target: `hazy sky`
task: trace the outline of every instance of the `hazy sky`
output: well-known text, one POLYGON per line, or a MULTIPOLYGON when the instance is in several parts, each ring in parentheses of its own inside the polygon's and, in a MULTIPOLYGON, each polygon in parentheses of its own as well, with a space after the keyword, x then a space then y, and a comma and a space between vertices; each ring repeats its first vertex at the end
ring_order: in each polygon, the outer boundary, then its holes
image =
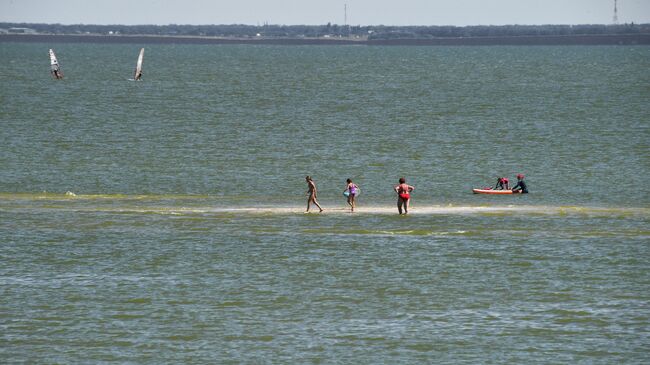
MULTIPOLYGON (((344 24, 344 4, 347 4, 348 25, 475 25, 532 24, 611 24, 613 17, 614 0, 386 0, 160 0, 0 0, 0 22, 56 23, 69 24, 258 24, 302 24, 313 25, 331 23, 344 24)), ((650 23, 650 0, 618 0, 618 22, 650 23)))

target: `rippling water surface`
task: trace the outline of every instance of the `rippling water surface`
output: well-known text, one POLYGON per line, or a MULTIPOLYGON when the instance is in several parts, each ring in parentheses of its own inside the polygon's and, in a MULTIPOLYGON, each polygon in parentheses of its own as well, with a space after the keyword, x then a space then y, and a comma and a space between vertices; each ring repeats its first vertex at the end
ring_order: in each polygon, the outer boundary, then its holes
POLYGON ((0 356, 8 363, 487 363, 646 363, 650 332, 650 189, 648 185, 650 125, 650 47, 327 47, 146 45, 144 82, 128 82, 140 46, 126 45, 0 43, 0 239, 0 356), (493 185, 497 175, 511 176, 525 172, 531 194, 518 196, 471 195, 471 188, 493 185), (415 187, 410 216, 397 216, 392 187, 402 175, 415 187), (306 174, 314 176, 325 213, 304 214, 306 174), (348 214, 342 193, 348 176, 361 186, 358 213, 348 214), (55 48, 66 78, 58 83, 48 76, 47 48, 55 48))

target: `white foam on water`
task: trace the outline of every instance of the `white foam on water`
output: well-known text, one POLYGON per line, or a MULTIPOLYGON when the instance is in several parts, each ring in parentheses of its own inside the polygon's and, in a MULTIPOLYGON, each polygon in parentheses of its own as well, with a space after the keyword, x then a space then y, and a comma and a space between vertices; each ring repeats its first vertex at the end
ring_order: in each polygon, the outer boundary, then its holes
MULTIPOLYGON (((207 196, 177 195, 136 195, 108 194, 86 195, 67 192, 63 194, 39 193, 0 193, 0 204, 12 202, 0 207, 4 210, 21 209, 38 210, 97 211, 106 212, 180 215, 199 214, 218 214, 222 213, 239 214, 284 215, 302 214, 309 215, 398 215, 397 207, 393 205, 363 205, 356 208, 355 212, 351 213, 348 207, 342 206, 331 208, 324 206, 325 210, 319 213, 316 207, 306 214, 304 205, 278 206, 267 205, 253 206, 238 206, 226 203, 222 200, 207 196), (17 200, 21 204, 14 204, 17 200), (56 204, 47 205, 51 202, 56 204)), ((650 217, 650 208, 643 207, 601 207, 579 206, 521 205, 430 205, 414 205, 409 210, 410 216, 437 215, 540 215, 633 216, 650 217)))
MULTIPOLYGON (((409 215, 460 215, 483 214, 487 215, 531 214, 558 215, 614 215, 618 214, 645 215, 650 215, 650 209, 646 208, 600 207, 560 206, 534 206, 530 205, 520 206, 513 205, 499 206, 463 206, 443 205, 416 206, 409 209, 409 215)), ((315 209, 306 214, 317 215, 346 214, 350 215, 379 214, 398 215, 397 207, 381 206, 356 207, 354 214, 347 208, 326 208, 322 213, 315 209)), ((206 210, 212 212, 253 213, 266 214, 296 214, 305 213, 303 207, 242 207, 240 208, 212 208, 206 210)))

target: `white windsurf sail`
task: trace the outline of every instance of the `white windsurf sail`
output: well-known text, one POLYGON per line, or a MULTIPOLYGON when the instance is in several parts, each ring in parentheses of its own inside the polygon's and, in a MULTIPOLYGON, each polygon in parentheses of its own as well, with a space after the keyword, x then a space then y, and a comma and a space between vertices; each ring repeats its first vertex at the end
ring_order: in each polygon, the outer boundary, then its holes
POLYGON ((51 68, 51 73, 53 77, 57 79, 61 79, 63 78, 63 74, 60 68, 58 61, 54 52, 52 49, 49 49, 49 53, 51 68))
POLYGON ((141 80, 142 74, 142 68, 144 52, 144 48, 142 48, 139 53, 135 70, 134 75, 134 80, 141 80))

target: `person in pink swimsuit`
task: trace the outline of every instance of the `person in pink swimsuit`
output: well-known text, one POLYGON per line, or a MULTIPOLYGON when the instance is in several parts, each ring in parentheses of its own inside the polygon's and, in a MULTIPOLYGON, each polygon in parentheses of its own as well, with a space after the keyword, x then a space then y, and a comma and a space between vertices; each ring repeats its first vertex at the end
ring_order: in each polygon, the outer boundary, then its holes
POLYGON ((347 198, 347 202, 349 206, 350 204, 351 210, 353 213, 356 206, 356 195, 358 194, 359 190, 358 186, 357 185, 353 183, 351 179, 347 179, 347 183, 346 187, 344 191, 344 194, 347 198))

